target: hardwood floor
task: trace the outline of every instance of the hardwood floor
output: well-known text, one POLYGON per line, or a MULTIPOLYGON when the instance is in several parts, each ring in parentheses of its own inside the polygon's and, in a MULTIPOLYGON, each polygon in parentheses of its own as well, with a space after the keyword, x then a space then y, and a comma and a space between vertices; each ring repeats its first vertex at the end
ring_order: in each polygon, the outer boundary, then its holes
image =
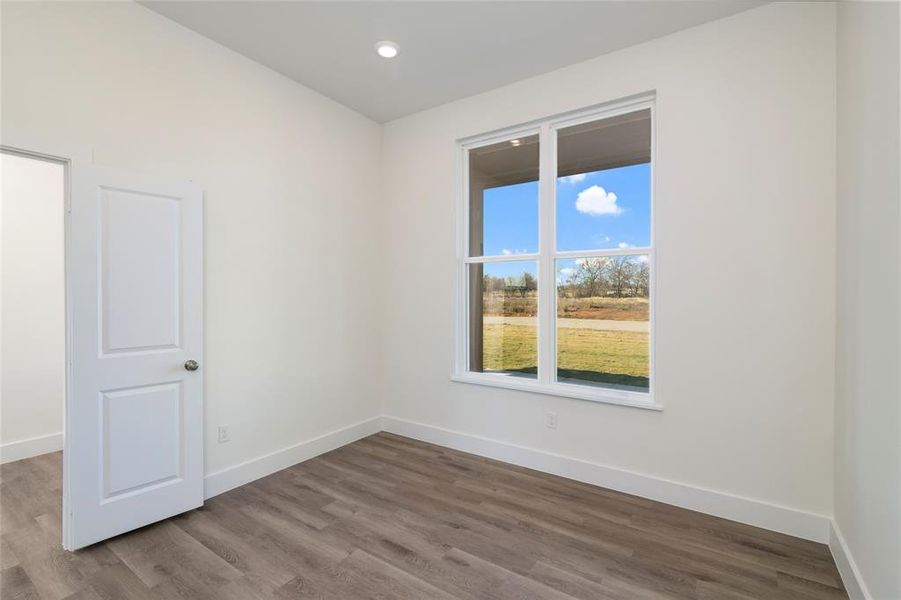
POLYGON ((71 554, 60 548, 60 453, 4 464, 0 470, 0 595, 5 600, 23 598, 100 600, 181 598, 231 600, 270 598, 553 599, 780 599, 847 598, 827 547, 818 544, 388 434, 380 433, 207 501, 205 507, 71 554))

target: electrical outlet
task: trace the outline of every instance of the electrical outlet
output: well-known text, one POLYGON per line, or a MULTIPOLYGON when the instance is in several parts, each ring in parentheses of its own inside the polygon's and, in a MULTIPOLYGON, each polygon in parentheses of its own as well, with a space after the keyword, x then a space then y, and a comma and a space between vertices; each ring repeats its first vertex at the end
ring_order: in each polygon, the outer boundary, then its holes
POLYGON ((546 414, 546 425, 548 428, 555 429, 557 428, 558 421, 558 417, 557 413, 549 410, 546 414))
POLYGON ((218 428, 218 443, 224 443, 230 441, 230 433, 228 425, 220 425, 218 428))

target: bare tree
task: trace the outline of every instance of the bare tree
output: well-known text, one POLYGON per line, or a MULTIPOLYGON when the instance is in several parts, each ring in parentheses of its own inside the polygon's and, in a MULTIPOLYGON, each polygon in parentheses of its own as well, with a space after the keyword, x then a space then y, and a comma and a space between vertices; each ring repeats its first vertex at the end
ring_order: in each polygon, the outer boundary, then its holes
POLYGON ((537 290, 537 280, 533 274, 529 272, 523 272, 523 284, 526 291, 533 291, 537 290))
POLYGON ((497 292, 504 291, 506 285, 504 279, 499 277, 493 277, 489 275, 483 275, 483 292, 497 292))
MULTIPOLYGON (((579 259, 576 268, 569 272, 565 280, 558 280, 557 294, 562 297, 580 298, 614 296, 618 298, 627 297, 648 297, 650 284, 650 271, 648 262, 637 256, 594 257, 579 259)), ((525 297, 538 289, 538 281, 533 273, 525 271, 521 275, 502 277, 483 276, 482 294, 501 293, 507 297, 512 296, 525 297)))
POLYGON ((610 259, 605 257, 582 259, 579 263, 579 267, 573 275, 577 283, 579 295, 583 297, 599 296, 604 294, 606 288, 605 273, 610 259))
POLYGON ((616 297, 623 297, 631 288, 631 283, 636 270, 635 264, 628 256, 616 256, 610 258, 604 271, 610 289, 616 297))
POLYGON ((568 276, 564 286, 570 297, 577 298, 579 293, 580 279, 579 269, 572 269, 568 276))
POLYGON ((634 279, 636 283, 636 295, 644 297, 648 297, 649 295, 650 275, 649 264, 647 260, 639 262, 634 279))

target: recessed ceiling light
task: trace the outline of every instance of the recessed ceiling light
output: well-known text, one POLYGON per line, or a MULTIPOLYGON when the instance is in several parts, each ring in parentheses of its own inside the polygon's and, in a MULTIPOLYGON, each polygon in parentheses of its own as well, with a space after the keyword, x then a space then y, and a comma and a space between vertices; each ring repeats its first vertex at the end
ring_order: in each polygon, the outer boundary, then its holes
POLYGON ((396 43, 389 41, 380 41, 375 44, 375 48, 379 56, 386 58, 393 58, 397 56, 399 52, 399 47, 396 43))
POLYGON ((512 146, 520 146, 522 142, 521 141, 520 139, 513 139, 515 140, 511 140, 510 142, 512 146))

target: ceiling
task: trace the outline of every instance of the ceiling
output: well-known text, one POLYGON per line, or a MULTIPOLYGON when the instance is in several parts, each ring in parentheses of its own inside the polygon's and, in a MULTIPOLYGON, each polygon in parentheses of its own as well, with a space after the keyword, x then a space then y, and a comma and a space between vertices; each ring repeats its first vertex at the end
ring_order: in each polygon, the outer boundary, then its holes
POLYGON ((142 5, 271 68, 381 123, 722 17, 765 3, 759 0, 565 1, 506 2, 404 1, 400 2, 145 0, 142 5), (377 56, 373 45, 382 39, 399 43, 401 55, 388 61, 377 56))

